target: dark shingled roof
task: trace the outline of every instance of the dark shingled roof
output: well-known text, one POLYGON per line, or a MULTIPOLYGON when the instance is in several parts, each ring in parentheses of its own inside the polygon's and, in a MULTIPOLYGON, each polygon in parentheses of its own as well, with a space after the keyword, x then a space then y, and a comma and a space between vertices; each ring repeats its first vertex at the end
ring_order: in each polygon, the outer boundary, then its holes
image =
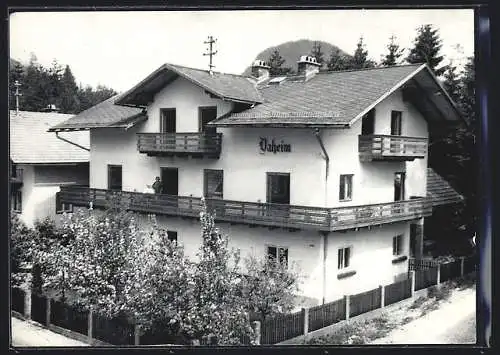
POLYGON ((445 180, 431 168, 428 168, 427 175, 427 196, 431 198, 433 207, 447 204, 451 204, 461 202, 465 198, 452 188, 449 183, 445 180))
POLYGON ((256 125, 268 125, 274 122, 281 124, 293 123, 298 124, 335 125, 346 126, 362 112, 397 86, 414 73, 424 68, 423 64, 414 64, 393 67, 318 73, 309 80, 285 80, 278 84, 259 85, 259 90, 264 99, 264 103, 239 113, 232 114, 214 121, 214 125, 251 124, 256 125))
POLYGON ((50 131, 73 130, 81 130, 93 128, 125 128, 147 118, 146 114, 142 114, 142 109, 130 107, 115 105, 115 102, 121 95, 116 95, 76 115, 65 121, 50 128, 50 131))
MULTIPOLYGON (((89 152, 86 150, 66 142, 57 138, 55 133, 47 132, 49 127, 67 120, 73 115, 50 112, 39 112, 21 111, 17 115, 15 111, 10 111, 10 157, 14 163, 34 164, 67 163, 89 162, 89 152)), ((67 132, 60 135, 60 136, 86 148, 90 148, 89 132, 67 132)))
POLYGON ((216 72, 210 73, 206 70, 191 68, 167 63, 163 65, 134 87, 125 93, 116 103, 120 105, 129 105, 146 106, 150 98, 169 83, 179 76, 184 78, 214 95, 224 100, 249 103, 258 103, 264 101, 256 87, 256 83, 255 79, 239 75, 216 72))

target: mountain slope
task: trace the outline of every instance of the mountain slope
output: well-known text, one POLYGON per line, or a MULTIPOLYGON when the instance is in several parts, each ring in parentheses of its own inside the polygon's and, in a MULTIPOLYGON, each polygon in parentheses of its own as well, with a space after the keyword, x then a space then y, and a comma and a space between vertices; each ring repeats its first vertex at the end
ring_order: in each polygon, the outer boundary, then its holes
MULTIPOLYGON (((274 50, 276 48, 285 61, 282 67, 290 67, 296 71, 297 63, 301 55, 305 55, 310 54, 311 51, 315 42, 321 43, 321 51, 324 53, 323 56, 325 62, 327 61, 332 50, 339 50, 341 54, 351 56, 334 45, 323 41, 317 41, 302 39, 301 40, 285 42, 276 46, 267 48, 259 53, 254 60, 259 59, 267 61, 274 50)), ((251 75, 251 62, 243 73, 243 75, 251 75)))

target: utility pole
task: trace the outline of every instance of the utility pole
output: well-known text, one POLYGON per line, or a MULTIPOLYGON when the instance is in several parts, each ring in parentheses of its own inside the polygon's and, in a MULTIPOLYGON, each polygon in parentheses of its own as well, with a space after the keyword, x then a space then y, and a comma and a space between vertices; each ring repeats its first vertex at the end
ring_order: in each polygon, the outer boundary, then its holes
POLYGON ((19 88, 21 85, 17 79, 14 84, 14 85, 16 88, 15 96, 16 98, 16 115, 18 115, 19 111, 19 96, 21 96, 21 94, 19 92, 19 88))
POLYGON ((213 73, 212 68, 214 68, 216 66, 212 64, 212 60, 214 55, 217 54, 217 51, 213 51, 213 44, 215 44, 217 40, 212 37, 213 36, 208 36, 208 40, 203 43, 208 44, 209 44, 208 53, 203 53, 204 56, 209 56, 209 72, 211 76, 213 73))

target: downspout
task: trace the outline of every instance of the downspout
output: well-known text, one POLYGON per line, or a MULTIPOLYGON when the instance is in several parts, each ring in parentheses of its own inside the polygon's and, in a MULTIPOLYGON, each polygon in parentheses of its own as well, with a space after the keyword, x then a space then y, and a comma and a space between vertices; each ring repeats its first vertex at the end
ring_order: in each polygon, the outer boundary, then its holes
MULTIPOLYGON (((322 291, 322 304, 325 304, 326 296, 327 267, 326 264, 327 259, 328 239, 328 232, 321 232, 323 252, 322 253, 322 286, 323 290, 322 291)), ((314 131, 314 135, 315 135, 319 143, 323 153, 326 165, 325 170, 325 197, 324 204, 326 208, 327 206, 328 195, 327 192, 328 181, 329 169, 329 163, 330 159, 328 155, 323 142, 320 136, 320 131, 317 127, 314 131)))
POLYGON ((59 132, 57 130, 56 133, 56 137, 61 140, 68 143, 78 147, 87 151, 90 151, 90 149, 82 146, 65 138, 59 136, 59 132))

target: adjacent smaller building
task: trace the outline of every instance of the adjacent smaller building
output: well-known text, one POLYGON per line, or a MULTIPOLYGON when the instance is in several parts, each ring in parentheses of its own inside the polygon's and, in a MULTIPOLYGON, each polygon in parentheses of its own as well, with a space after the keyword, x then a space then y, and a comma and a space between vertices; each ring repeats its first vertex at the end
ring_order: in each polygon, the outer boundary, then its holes
POLYGON ((58 193, 61 185, 81 185, 88 186, 89 180, 89 148, 90 144, 88 132, 62 132, 57 134, 46 132, 50 127, 68 119, 74 115, 48 112, 11 111, 9 116, 10 130, 9 159, 10 191, 10 206, 11 211, 20 215, 21 220, 29 226, 33 226, 35 220, 49 217, 56 220, 59 213, 72 211, 72 205, 58 202, 58 193))

